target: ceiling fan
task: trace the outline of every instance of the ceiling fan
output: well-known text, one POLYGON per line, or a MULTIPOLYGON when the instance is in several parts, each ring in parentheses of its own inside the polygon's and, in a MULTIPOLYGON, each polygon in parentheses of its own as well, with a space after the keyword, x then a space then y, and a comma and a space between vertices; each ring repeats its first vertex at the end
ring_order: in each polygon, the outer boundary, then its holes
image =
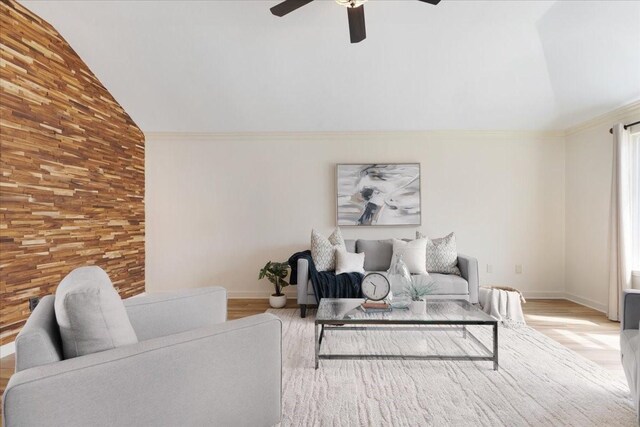
MULTIPOLYGON (((366 33, 364 11, 364 3, 368 0, 335 0, 338 4, 346 7, 348 12, 348 17, 351 43, 358 43, 366 38, 366 33)), ((271 8, 270 10, 273 15, 280 17, 284 16, 313 1, 314 0, 286 0, 271 8)), ((417 0, 434 5, 436 5, 442 0, 417 0)))

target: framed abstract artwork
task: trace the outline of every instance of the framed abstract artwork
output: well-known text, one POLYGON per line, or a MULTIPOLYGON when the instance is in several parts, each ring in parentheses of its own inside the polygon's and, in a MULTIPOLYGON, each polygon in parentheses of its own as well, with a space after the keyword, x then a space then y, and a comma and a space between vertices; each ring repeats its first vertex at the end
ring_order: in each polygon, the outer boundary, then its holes
POLYGON ((420 163, 381 163, 379 164, 340 164, 336 165, 337 222, 338 226, 380 226, 421 225, 421 208, 420 163))

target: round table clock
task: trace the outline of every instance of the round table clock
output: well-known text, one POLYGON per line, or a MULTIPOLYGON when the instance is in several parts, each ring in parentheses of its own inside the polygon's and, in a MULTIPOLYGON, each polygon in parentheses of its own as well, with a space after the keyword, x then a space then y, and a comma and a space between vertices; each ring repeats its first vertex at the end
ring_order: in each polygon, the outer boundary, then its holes
POLYGON ((376 301, 384 300, 390 292, 391 287, 389 281, 382 273, 368 273, 363 279, 361 287, 364 297, 369 300, 376 301))

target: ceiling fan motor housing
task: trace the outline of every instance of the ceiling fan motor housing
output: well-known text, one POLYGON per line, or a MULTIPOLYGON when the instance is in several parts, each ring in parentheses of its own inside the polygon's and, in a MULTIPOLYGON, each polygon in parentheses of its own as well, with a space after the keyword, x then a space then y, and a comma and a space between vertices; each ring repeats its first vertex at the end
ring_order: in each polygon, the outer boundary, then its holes
POLYGON ((337 4, 350 8, 356 8, 361 6, 368 0, 335 0, 337 4))

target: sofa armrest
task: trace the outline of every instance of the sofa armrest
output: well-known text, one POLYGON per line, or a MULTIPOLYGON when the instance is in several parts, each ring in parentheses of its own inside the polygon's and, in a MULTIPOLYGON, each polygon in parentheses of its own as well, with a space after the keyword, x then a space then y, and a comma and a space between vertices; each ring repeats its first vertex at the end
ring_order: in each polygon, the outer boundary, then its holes
POLYGON ((638 329, 640 320, 640 290, 629 289, 624 291, 623 290, 622 303, 623 312, 622 315, 621 326, 623 330, 628 329, 638 329))
POLYGON ((202 425, 264 426, 278 424, 281 414, 281 320, 270 314, 262 314, 183 333, 155 339, 21 371, 11 377, 3 397, 4 422, 6 426, 31 425, 67 426, 202 425))
POLYGON ((150 294, 131 298, 124 301, 126 310, 139 341, 175 334, 224 322, 227 314, 227 297, 226 290, 220 287, 188 289, 172 292, 150 294))
POLYGON ((298 259, 297 264, 297 300, 298 304, 307 304, 307 299, 309 276, 309 265, 308 260, 304 259, 298 259))
POLYGON ((458 254, 458 264, 462 277, 468 282, 469 290, 469 302, 475 304, 479 302, 479 280, 478 263, 477 259, 466 255, 458 254))

